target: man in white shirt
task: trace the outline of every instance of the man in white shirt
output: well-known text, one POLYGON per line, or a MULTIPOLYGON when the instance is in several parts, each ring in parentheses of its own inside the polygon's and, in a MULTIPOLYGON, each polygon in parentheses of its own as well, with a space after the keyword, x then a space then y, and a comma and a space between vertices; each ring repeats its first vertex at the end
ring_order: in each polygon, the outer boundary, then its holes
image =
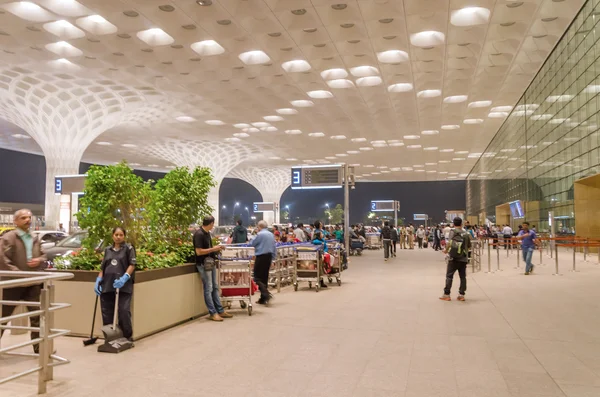
POLYGON ((508 225, 504 225, 504 227, 502 230, 502 232, 504 240, 504 246, 507 250, 510 244, 509 242, 512 237, 513 232, 511 227, 508 225))
POLYGON ((445 228, 443 230, 444 237, 446 241, 447 244, 449 240, 450 233, 452 229, 451 229, 449 224, 446 224, 445 228))
POLYGON ((423 247, 423 241, 425 237, 426 234, 423 225, 420 225, 416 232, 417 242, 418 240, 418 245, 419 249, 422 249, 423 247))
POLYGON ((299 223, 294 231, 294 234, 297 239, 301 242, 305 242, 306 240, 306 235, 302 223, 299 223))

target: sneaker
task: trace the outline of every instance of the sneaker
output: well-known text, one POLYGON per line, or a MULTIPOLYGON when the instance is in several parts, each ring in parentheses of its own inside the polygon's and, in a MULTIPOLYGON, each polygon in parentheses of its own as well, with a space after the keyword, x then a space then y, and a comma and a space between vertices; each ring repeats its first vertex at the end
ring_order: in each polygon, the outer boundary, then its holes
POLYGON ((450 295, 444 295, 438 299, 441 299, 439 300, 447 301, 451 301, 451 299, 450 295))
POLYGON ((233 315, 227 312, 221 312, 223 313, 219 313, 219 316, 223 318, 223 319, 228 318, 232 318, 233 316, 233 315))
POLYGON ((463 295, 458 295, 457 300, 460 301, 465 301, 465 296, 463 295))
POLYGON ((320 288, 325 289, 329 287, 324 283, 325 282, 321 280, 320 284, 320 288))
POLYGON ((535 266, 533 264, 531 267, 530 273, 533 273, 534 269, 535 266))
POLYGON ((524 275, 530 275, 530 272, 525 272, 524 275))
POLYGON ((212 314, 214 315, 210 315, 209 318, 211 321, 222 322, 223 320, 223 318, 218 314, 212 314))
POLYGON ((384 258, 384 261, 387 262, 388 260, 388 258, 384 258))

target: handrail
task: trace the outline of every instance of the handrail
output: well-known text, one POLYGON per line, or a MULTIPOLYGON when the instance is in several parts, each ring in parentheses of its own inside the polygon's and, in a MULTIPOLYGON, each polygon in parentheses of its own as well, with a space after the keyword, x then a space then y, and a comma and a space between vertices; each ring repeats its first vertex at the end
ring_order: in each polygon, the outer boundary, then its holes
POLYGON ((54 311, 69 307, 71 304, 61 303, 54 303, 55 288, 54 281, 69 279, 75 276, 71 273, 47 273, 36 271, 29 272, 25 271, 0 271, 0 298, 2 297, 2 289, 38 285, 42 285, 39 302, 0 300, 0 314, 2 305, 16 306, 20 305, 39 306, 38 310, 29 311, 22 314, 0 317, 0 329, 26 330, 39 332, 39 337, 31 340, 0 348, 0 354, 34 357, 38 357, 38 363, 36 367, 23 371, 0 380, 0 385, 33 373, 38 372, 38 394, 46 394, 47 382, 53 379, 53 367, 60 365, 67 364, 71 361, 53 354, 53 342, 55 338, 68 334, 70 330, 54 329, 54 311), (8 325, 12 320, 31 317, 40 315, 40 327, 8 325), (39 354, 31 353, 18 353, 12 351, 20 348, 37 344, 39 348, 39 354), (2 278, 9 278, 7 281, 2 278))

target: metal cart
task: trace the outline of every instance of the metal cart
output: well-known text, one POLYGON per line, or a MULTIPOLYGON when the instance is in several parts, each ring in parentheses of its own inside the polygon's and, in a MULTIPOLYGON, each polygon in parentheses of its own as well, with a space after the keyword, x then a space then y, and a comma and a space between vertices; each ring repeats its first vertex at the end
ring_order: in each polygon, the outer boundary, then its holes
POLYGON ((277 288, 277 292, 280 292, 282 284, 290 284, 293 282, 292 277, 295 259, 295 247, 291 244, 282 244, 277 247, 277 255, 273 259, 269 274, 269 286, 277 288))
POLYGON ((294 290, 298 291, 299 282, 308 282, 309 288, 312 288, 312 284, 315 283, 316 292, 319 292, 321 276, 323 276, 322 271, 323 250, 322 246, 314 245, 300 245, 296 247, 296 268, 293 277, 294 290))
POLYGON ((344 245, 336 241, 330 241, 332 242, 327 242, 328 252, 330 255, 330 264, 332 269, 331 273, 327 274, 327 277, 330 285, 333 281, 334 276, 339 287, 342 284, 341 277, 343 271, 344 249, 344 245))
POLYGON ((232 246, 228 246, 225 250, 221 251, 218 263, 219 272, 217 278, 221 295, 222 304, 230 309, 233 301, 239 301, 241 309, 248 309, 248 315, 252 316, 252 296, 254 292, 254 287, 252 281, 252 259, 254 256, 254 247, 232 246))
POLYGON ((380 235, 377 233, 367 233, 366 236, 367 243, 366 244, 367 248, 372 249, 381 249, 382 247, 382 242, 380 239, 380 235))

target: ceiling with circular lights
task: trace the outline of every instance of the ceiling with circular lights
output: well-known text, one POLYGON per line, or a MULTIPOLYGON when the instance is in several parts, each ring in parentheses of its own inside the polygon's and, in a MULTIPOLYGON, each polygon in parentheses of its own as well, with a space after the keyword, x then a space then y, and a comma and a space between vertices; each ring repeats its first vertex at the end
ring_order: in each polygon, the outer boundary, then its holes
MULTIPOLYGON (((584 0, 333 0, 49 0, 15 1, 0 0, 0 147, 45 155, 49 164, 60 163, 63 168, 82 161, 106 164, 125 160, 140 169, 165 171, 179 165, 209 165, 220 179, 229 176, 252 179, 270 167, 285 175, 286 166, 350 162, 354 167, 359 181, 464 179, 485 149, 582 5, 584 0)), ((564 101, 561 95, 548 100, 564 101)))

